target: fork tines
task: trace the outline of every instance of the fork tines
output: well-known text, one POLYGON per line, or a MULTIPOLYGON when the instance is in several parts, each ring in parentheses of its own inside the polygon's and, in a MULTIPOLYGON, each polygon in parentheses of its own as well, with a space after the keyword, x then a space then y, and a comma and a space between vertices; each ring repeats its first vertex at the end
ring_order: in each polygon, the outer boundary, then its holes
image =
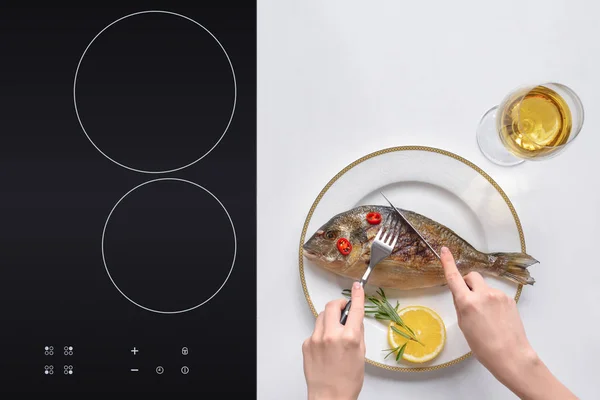
POLYGON ((393 247, 395 245, 399 235, 399 229, 401 221, 399 218, 394 218, 392 217, 390 222, 391 223, 387 224, 388 218, 384 223, 376 235, 375 240, 383 242, 393 247), (393 240, 393 244, 391 243, 393 240))

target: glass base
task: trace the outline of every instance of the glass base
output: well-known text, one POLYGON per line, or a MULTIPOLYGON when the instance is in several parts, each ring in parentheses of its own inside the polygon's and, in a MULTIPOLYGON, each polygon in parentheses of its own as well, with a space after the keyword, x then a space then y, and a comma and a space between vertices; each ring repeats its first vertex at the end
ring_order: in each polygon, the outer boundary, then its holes
POLYGON ((497 107, 494 107, 486 112, 479 123, 476 134, 478 146, 485 157, 494 163, 503 166, 513 166, 523 163, 525 160, 515 156, 507 150, 501 141, 498 132, 496 123, 497 113, 497 107))

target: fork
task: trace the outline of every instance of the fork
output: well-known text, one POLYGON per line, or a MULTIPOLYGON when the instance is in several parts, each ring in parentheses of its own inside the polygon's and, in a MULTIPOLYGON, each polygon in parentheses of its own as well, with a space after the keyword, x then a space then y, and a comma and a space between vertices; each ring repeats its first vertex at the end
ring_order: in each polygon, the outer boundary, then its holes
MULTIPOLYGON (((391 218, 389 225, 386 220, 379 230, 371 246, 371 255, 369 265, 360 281, 361 287, 364 287, 372 271, 381 261, 390 256, 397 242, 399 235, 399 229, 400 221, 393 218, 391 218)), ((350 299, 343 310, 340 321, 341 325, 345 325, 351 306, 351 299, 350 299)))

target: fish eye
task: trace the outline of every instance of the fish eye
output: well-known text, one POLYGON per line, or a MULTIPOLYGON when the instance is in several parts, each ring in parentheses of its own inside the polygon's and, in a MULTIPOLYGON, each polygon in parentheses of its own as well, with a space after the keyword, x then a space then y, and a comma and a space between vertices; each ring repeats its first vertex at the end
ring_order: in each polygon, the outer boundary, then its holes
POLYGON ((330 230, 326 232, 324 236, 328 239, 333 240, 331 239, 335 239, 336 235, 336 233, 334 231, 330 230))

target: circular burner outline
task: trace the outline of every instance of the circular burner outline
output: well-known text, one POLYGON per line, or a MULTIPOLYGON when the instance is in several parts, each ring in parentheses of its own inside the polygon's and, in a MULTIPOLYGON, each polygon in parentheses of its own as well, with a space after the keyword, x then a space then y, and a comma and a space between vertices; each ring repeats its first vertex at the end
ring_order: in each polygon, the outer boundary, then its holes
POLYGON ((218 294, 227 282, 233 270, 235 264, 237 252, 237 238, 234 224, 228 211, 218 198, 211 192, 209 190, 198 184, 185 179, 175 178, 158 178, 140 184, 131 189, 120 198, 111 210, 107 218, 102 232, 101 249, 103 263, 107 274, 113 285, 119 292, 124 297, 133 304, 145 310, 160 314, 177 314, 187 312, 195 309, 205 304, 218 294), (125 294, 118 286, 111 276, 105 257, 104 245, 106 229, 111 216, 114 211, 117 207, 126 197, 137 189, 148 184, 154 183, 160 181, 177 181, 193 185, 203 190, 212 196, 221 206, 225 212, 230 222, 233 234, 234 244, 233 258, 231 266, 227 276, 221 285, 213 295, 201 303, 183 310, 169 311, 163 311, 150 308, 142 305, 136 302, 125 294))
POLYGON ((105 157, 114 163, 122 167, 135 172, 153 174, 162 174, 174 172, 188 167, 196 163, 208 155, 221 141, 227 132, 234 116, 237 102, 237 83, 234 68, 229 56, 225 49, 218 39, 206 28, 198 22, 184 15, 170 11, 160 10, 147 10, 128 14, 114 21, 102 29, 90 42, 86 47, 78 63, 75 73, 73 88, 73 97, 75 112, 80 126, 90 143, 105 157), (88 134, 81 119, 77 105, 76 92, 77 79, 79 70, 82 62, 88 50, 96 39, 107 29, 118 22, 130 17, 142 14, 147 14, 154 13, 172 15, 185 19, 192 22, 206 31, 219 45, 226 57, 231 69, 234 87, 234 94, 233 105, 230 117, 223 132, 215 144, 203 155, 194 161, 182 166, 172 169, 155 171, 139 169, 128 166, 113 159, 103 152, 94 142, 88 134))

